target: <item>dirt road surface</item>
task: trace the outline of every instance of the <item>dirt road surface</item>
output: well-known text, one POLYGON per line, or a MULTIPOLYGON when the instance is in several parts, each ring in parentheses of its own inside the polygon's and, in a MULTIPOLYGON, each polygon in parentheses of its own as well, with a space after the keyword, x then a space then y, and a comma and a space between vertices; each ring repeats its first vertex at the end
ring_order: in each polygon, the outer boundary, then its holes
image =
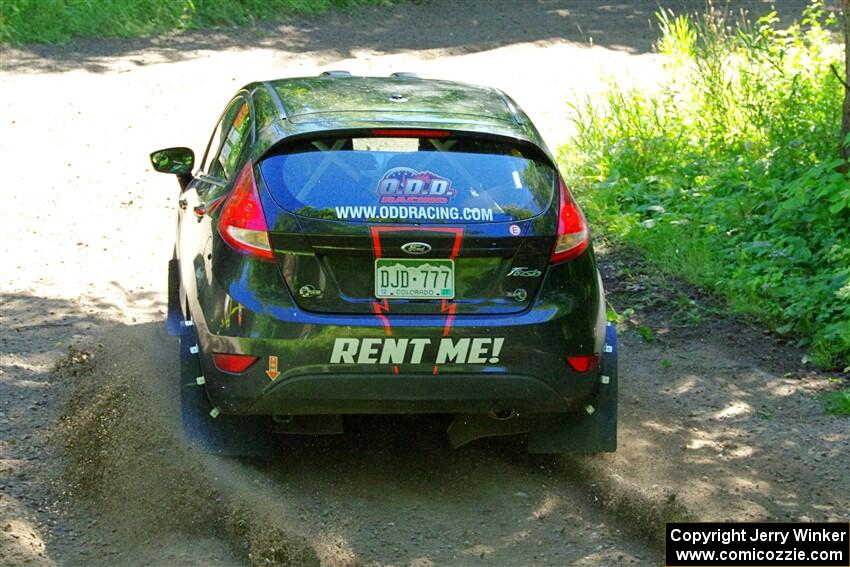
MULTIPOLYGON (((164 335, 165 270, 172 246, 176 182, 151 171, 146 154, 163 146, 188 145, 201 152, 217 115, 235 89, 251 80, 313 74, 329 68, 382 76, 398 70, 501 87, 525 107, 553 148, 569 139, 566 102, 596 94, 611 80, 652 87, 663 63, 652 51, 655 1, 609 4, 573 1, 484 2, 438 0, 300 19, 251 31, 218 30, 152 40, 83 41, 61 48, 0 49, 0 157, 4 171, 0 349, 0 565, 371 565, 659 565, 659 532, 664 519, 846 520, 850 502, 850 438, 847 420, 824 415, 817 396, 837 385, 801 364, 802 353, 714 310, 709 299, 675 281, 660 280, 627 254, 601 250, 604 275, 615 307, 635 309, 623 325, 620 451, 612 455, 579 458, 529 457, 516 440, 481 442, 454 452, 448 448, 438 419, 359 419, 342 438, 282 440, 274 458, 259 461, 215 458, 189 450, 180 436, 176 392, 176 341, 164 335), (650 344, 632 329, 638 324, 653 330, 650 344)), ((700 9, 702 2, 664 2, 676 11, 700 9)), ((803 2, 783 2, 781 16, 791 19, 803 2)), ((768 4, 754 0, 734 4, 763 11, 768 4)))

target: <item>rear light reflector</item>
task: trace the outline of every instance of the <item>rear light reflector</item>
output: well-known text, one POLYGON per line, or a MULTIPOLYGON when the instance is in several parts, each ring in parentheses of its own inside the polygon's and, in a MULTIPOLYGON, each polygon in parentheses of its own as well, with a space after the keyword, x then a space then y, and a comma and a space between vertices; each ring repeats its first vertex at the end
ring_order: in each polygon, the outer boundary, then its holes
POLYGON ((560 199, 558 225, 555 245, 551 257, 551 263, 560 263, 576 257, 586 250, 590 241, 590 236, 588 227, 582 212, 561 178, 559 181, 559 193, 560 199))
POLYGON ((380 137, 399 137, 422 138, 443 138, 448 137, 450 133, 448 131, 440 130, 410 129, 376 129, 372 131, 372 135, 380 137))
POLYGON ((225 353, 214 353, 213 358, 216 368, 221 371, 237 374, 244 372, 259 359, 257 356, 225 353))
POLYGON ((231 192, 224 203, 218 222, 218 228, 222 239, 238 252, 253 257, 266 260, 272 260, 274 256, 270 243, 267 226, 261 204, 253 171, 253 165, 250 160, 238 175, 231 192))
POLYGON ((577 372, 582 373, 587 372, 594 369, 598 366, 600 357, 599 354, 591 354, 587 355, 567 356, 566 358, 571 367, 577 372))

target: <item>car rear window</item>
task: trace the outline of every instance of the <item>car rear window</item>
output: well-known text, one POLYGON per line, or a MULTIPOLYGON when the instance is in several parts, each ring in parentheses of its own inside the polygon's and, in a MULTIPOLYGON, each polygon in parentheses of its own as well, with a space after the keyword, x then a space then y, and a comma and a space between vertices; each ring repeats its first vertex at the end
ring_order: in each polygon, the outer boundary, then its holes
POLYGON ((533 217, 547 209, 554 192, 556 173, 552 166, 532 148, 505 142, 466 137, 364 137, 301 141, 285 146, 259 164, 261 176, 276 202, 286 210, 302 216, 354 222, 395 222, 433 224, 519 221, 533 217))

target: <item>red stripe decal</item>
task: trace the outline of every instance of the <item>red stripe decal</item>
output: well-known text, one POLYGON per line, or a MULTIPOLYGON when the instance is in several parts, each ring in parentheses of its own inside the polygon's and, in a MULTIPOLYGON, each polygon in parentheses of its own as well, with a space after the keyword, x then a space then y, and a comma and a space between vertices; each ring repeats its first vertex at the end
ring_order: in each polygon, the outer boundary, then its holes
POLYGON ((457 304, 454 303, 448 306, 448 313, 446 321, 443 332, 443 337, 447 337, 452 326, 452 325, 457 307, 457 304))
POLYGON ((372 307, 373 311, 380 320, 384 328, 385 332, 388 337, 392 337, 392 332, 390 322, 384 313, 384 312, 389 310, 388 306, 384 306, 383 302, 376 302, 378 301, 372 303, 372 307))
POLYGON ((380 239, 380 234, 382 231, 382 227, 370 227, 374 255, 376 259, 382 258, 382 249, 380 239))
MULTIPOLYGON (((375 259, 383 258, 383 250, 380 238, 381 234, 399 232, 441 232, 454 234, 455 239, 448 259, 454 259, 458 256, 461 246, 464 232, 464 228, 440 227, 406 227, 372 226, 370 229, 373 251, 375 259)), ((389 301, 385 299, 381 301, 373 301, 372 306, 373 311, 380 320, 388 337, 392 336, 391 324, 387 314, 390 309, 389 301)), ((452 326, 457 306, 453 303, 449 304, 448 300, 441 300, 441 312, 447 314, 442 336, 447 337, 452 326)), ((436 364, 433 368, 433 375, 439 374, 439 369, 436 364)), ((394 365, 393 370, 394 374, 399 374, 399 367, 394 365)))
MULTIPOLYGON (((457 304, 450 304, 444 299, 441 306, 441 312, 448 312, 442 335, 444 337, 448 337, 450 332, 457 308, 457 304)), ((438 367, 436 364, 433 368, 433 374, 438 375, 438 367)))

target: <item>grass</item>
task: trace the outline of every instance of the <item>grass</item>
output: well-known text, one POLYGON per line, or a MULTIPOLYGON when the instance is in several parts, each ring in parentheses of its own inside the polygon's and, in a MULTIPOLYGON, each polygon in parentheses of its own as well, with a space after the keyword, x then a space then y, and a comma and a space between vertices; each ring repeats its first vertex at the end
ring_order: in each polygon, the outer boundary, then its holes
POLYGON ((843 70, 843 51, 829 37, 837 29, 835 16, 825 13, 820 2, 812 2, 802 15, 801 23, 781 30, 775 12, 754 21, 731 21, 715 14, 697 18, 659 13, 662 35, 656 49, 666 56, 666 79, 657 91, 647 92, 611 86, 602 101, 590 100, 571 106, 577 134, 558 154, 595 230, 610 241, 637 249, 656 267, 723 296, 732 310, 752 314, 780 334, 796 337, 817 364, 828 368, 850 364, 850 177, 840 172, 839 139, 843 87, 830 70, 830 63, 843 70))
POLYGON ((63 44, 76 37, 110 37, 121 38, 152 35, 184 30, 217 27, 250 26, 261 20, 279 20, 297 14, 317 14, 332 8, 350 7, 371 4, 390 4, 394 0, 0 0, 0 42, 18 45, 30 43, 63 44))
POLYGON ((850 416, 850 388, 826 394, 823 398, 824 410, 827 414, 850 416))

